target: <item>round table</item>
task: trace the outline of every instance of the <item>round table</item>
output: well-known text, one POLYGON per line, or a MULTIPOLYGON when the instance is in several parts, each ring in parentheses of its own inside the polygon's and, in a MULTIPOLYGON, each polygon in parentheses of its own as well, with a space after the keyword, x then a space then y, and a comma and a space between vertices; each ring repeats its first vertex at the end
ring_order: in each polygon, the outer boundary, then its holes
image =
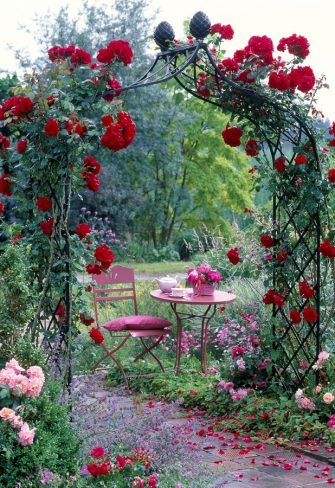
POLYGON ((164 293, 160 290, 155 290, 150 293, 151 297, 156 300, 169 303, 175 315, 177 324, 177 331, 176 354, 175 368, 178 374, 180 367, 181 347, 182 331, 182 319, 188 319, 196 317, 201 318, 201 369, 204 374, 207 374, 207 343, 208 329, 210 321, 215 315, 218 305, 231 303, 237 298, 234 294, 216 290, 213 295, 208 296, 202 295, 194 295, 192 288, 186 288, 184 291, 184 297, 179 297, 171 296, 171 294, 164 293), (182 312, 178 310, 178 305, 185 305, 202 306, 206 306, 205 310, 199 313, 187 312, 182 312))

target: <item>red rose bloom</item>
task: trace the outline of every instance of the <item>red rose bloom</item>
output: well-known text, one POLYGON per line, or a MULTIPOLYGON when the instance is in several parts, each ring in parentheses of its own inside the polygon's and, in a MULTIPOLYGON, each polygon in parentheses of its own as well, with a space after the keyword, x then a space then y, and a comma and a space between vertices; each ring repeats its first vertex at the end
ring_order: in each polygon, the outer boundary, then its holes
POLYGON ((84 223, 80 223, 75 229, 75 233, 79 236, 80 240, 84 239, 87 235, 91 233, 91 229, 88 224, 84 223))
POLYGON ((213 34, 218 33, 223 39, 230 40, 232 39, 234 35, 234 31, 230 24, 226 25, 223 25, 219 23, 218 23, 211 25, 211 29, 210 33, 213 34))
POLYGON ((224 72, 224 73, 231 72, 236 72, 239 70, 239 66, 238 65, 234 60, 230 58, 227 58, 223 60, 218 64, 218 68, 224 72))
POLYGON ((106 115, 101 117, 101 121, 104 127, 108 127, 110 125, 114 124, 114 119, 112 115, 106 115))
POLYGON ((88 264, 86 267, 86 269, 87 273, 92 274, 101 274, 101 269, 99 265, 97 264, 88 264))
POLYGON ((290 77, 282 70, 281 69, 278 73, 274 72, 271 73, 269 77, 269 84, 270 88, 276 89, 280 91, 284 91, 289 89, 290 87, 290 77))
POLYGON ((84 325, 89 326, 93 324, 95 322, 94 318, 90 317, 91 316, 86 316, 86 314, 84 313, 80 313, 79 316, 80 320, 84 325))
POLYGON ((285 161, 285 157, 282 156, 282 157, 277 158, 275 161, 274 166, 277 171, 281 173, 286 169, 285 161))
POLYGON ((0 204, 0 214, 3 214, 5 209, 5 207, 3 203, 1 201, 0 204))
POLYGON ((24 153, 26 151, 27 145, 27 140, 22 139, 18 141, 17 146, 17 152, 20 153, 24 153))
POLYGON ((90 455, 95 458, 100 458, 104 456, 105 452, 103 447, 99 446, 97 446, 90 451, 90 455))
POLYGON ((319 249, 320 253, 324 256, 330 258, 335 258, 335 246, 332 245, 330 241, 326 240, 320 244, 319 249))
POLYGON ((236 346, 237 347, 233 347, 231 352, 231 356, 233 360, 237 358, 235 357, 239 357, 241 356, 245 353, 245 349, 244 347, 236 346))
POLYGON ((279 308, 283 307, 285 301, 283 296, 277 294, 275 290, 271 289, 264 294, 262 301, 266 304, 273 304, 279 307, 279 308))
POLYGON ((60 126, 56 120, 54 119, 49 119, 45 125, 44 127, 44 131, 48 137, 53 137, 57 136, 60 130, 60 126))
POLYGON ((113 40, 108 44, 107 48, 101 49, 98 51, 97 58, 98 61, 105 64, 105 63, 109 64, 115 61, 123 62, 124 66, 132 63, 133 52, 128 42, 123 40, 113 40))
POLYGON ((37 208, 39 211, 43 211, 45 212, 51 210, 52 206, 52 200, 46 197, 42 196, 43 197, 39 197, 35 204, 37 208))
POLYGON ((88 156, 83 159, 84 172, 83 173, 84 178, 87 174, 92 174, 97 175, 99 174, 101 169, 101 165, 96 159, 91 156, 88 156))
POLYGON ((52 235, 53 226, 54 222, 54 218, 52 217, 46 221, 41 221, 39 224, 41 230, 45 235, 50 236, 52 235))
POLYGON ((236 147, 240 145, 241 144, 241 140, 240 140, 243 134, 242 130, 236 127, 229 127, 229 124, 227 124, 226 128, 222 133, 222 137, 224 141, 226 144, 231 146, 232 147, 236 147))
POLYGON ((14 235, 11 240, 12 244, 15 245, 17 244, 18 240, 24 237, 25 236, 21 233, 14 235))
POLYGON ((99 177, 97 175, 93 174, 88 174, 84 176, 87 188, 92 191, 95 192, 99 191, 100 183, 99 177))
POLYGON ((275 241, 273 237, 271 235, 265 234, 260 237, 260 242, 264 247, 269 248, 273 247, 275 243, 275 241))
POLYGON ((308 299, 314 297, 315 293, 314 286, 312 289, 308 284, 306 280, 299 282, 299 290, 300 294, 303 298, 308 299))
POLYGON ((245 149, 245 151, 247 155, 253 157, 257 156, 259 152, 259 148, 256 140, 250 139, 246 142, 245 149))
POLYGON ((272 40, 266 36, 252 36, 248 42, 248 46, 250 53, 255 54, 260 57, 265 64, 269 64, 273 62, 273 58, 272 54, 274 49, 272 40))
POLYGON ((226 254, 229 260, 233 265, 237 265, 240 261, 240 257, 238 252, 238 248, 236 247, 234 248, 229 250, 226 254))
POLYGON ((286 249, 281 249, 277 255, 276 258, 277 261, 281 262, 285 261, 288 257, 288 253, 286 249))
POLYGON ((301 321, 301 316, 299 311, 295 309, 294 309, 290 311, 290 318, 293 324, 299 324, 301 321))
POLYGON ((10 146, 10 141, 7 137, 0 134, 0 152, 2 151, 6 151, 10 146))
POLYGON ((294 69, 289 73, 291 90, 295 90, 297 87, 301 92, 306 93, 313 89, 316 80, 312 69, 307 66, 303 67, 299 66, 299 67, 294 69))
POLYGON ((278 51, 283 51, 287 48, 288 52, 298 57, 303 59, 307 57, 309 53, 309 43, 307 39, 303 36, 299 36, 295 34, 293 34, 286 38, 282 38, 279 42, 277 47, 278 51))
POLYGON ((81 123, 76 119, 71 119, 73 120, 68 120, 65 127, 67 131, 70 135, 72 134, 76 134, 80 136, 80 138, 83 138, 87 130, 86 126, 82 123, 81 123))
POLYGON ((328 181, 331 183, 335 183, 335 168, 331 168, 330 170, 329 168, 328 175, 328 181))
POLYGON ((306 164, 308 162, 308 158, 304 155, 300 154, 298 154, 295 158, 294 160, 296 165, 306 164))
POLYGON ((99 328, 95 327, 92 327, 89 332, 89 334, 93 341, 97 344, 102 344, 104 341, 104 337, 99 328))
POLYGON ((3 173, 0 177, 0 194, 1 194, 5 196, 12 196, 12 189, 13 181, 10 179, 11 177, 9 173, 3 173))
POLYGON ((97 261, 100 261, 101 265, 102 268, 107 269, 111 265, 115 258, 115 256, 111 249, 106 245, 101 245, 96 248, 94 255, 97 261))
POLYGON ((92 60, 91 55, 87 52, 79 48, 76 48, 72 54, 70 59, 73 64, 78 65, 83 65, 90 64, 92 60))
POLYGON ((112 77, 108 82, 108 88, 115 91, 113 93, 106 95, 103 97, 106 101, 110 102, 111 101, 115 98, 121 95, 122 91, 122 86, 119 82, 115 77, 112 77))
POLYGON ((316 310, 312 307, 306 307, 303 312, 303 316, 305 321, 309 323, 313 323, 317 321, 318 317, 318 314, 316 310))
POLYGON ((101 140, 102 145, 110 149, 114 152, 116 152, 129 146, 133 141, 135 137, 136 131, 136 127, 130 115, 126 112, 119 112, 117 118, 118 116, 118 121, 110 124, 106 127, 106 132, 102 135, 101 140))

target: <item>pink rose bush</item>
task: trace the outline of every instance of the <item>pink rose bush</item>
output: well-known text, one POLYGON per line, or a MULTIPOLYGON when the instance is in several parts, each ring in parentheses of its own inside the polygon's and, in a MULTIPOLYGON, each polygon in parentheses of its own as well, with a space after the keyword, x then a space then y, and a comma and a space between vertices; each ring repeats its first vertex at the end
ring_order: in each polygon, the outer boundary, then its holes
POLYGON ((0 418, 9 423, 13 428, 19 430, 18 435, 19 445, 26 446, 33 444, 35 433, 35 428, 31 429, 27 423, 22 419, 20 415, 17 415, 16 410, 21 407, 18 404, 18 399, 22 399, 24 396, 34 398, 39 396, 45 381, 44 373, 39 366, 33 366, 25 370, 19 364, 16 359, 11 359, 0 372, 0 386, 1 396, 7 405, 11 403, 14 408, 10 408, 5 405, 0 411, 0 418))

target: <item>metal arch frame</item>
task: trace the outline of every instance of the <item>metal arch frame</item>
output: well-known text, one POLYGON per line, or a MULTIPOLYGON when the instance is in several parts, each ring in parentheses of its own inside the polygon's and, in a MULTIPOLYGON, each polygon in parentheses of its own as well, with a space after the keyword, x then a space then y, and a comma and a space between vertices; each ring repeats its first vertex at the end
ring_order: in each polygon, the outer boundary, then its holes
MULTIPOLYGON (((158 53, 152 64, 143 76, 131 84, 121 89, 125 91, 155 85, 174 79, 188 93, 195 97, 233 114, 239 114, 240 107, 224 107, 220 96, 226 87, 240 97, 242 105, 246 100, 249 105, 242 115, 260 131, 269 150, 273 165, 276 158, 284 154, 281 144, 284 141, 297 146, 307 138, 310 145, 314 163, 314 169, 321 173, 315 138, 312 129, 300 115, 295 112, 294 105, 290 108, 272 100, 264 94, 259 94, 248 87, 228 78, 218 67, 206 43, 201 39, 190 45, 177 47, 158 53), (205 98, 196 92, 198 68, 215 78, 217 95, 205 98), (276 140, 270 139, 265 131, 259 125, 252 114, 256 107, 273 111, 278 121, 275 127, 268 122, 268 127, 272 130, 276 140), (206 67, 198 64, 198 54, 204 54, 206 67), (193 73, 189 74, 185 71, 193 65, 193 73), (179 65, 181 55, 185 57, 179 65)), ((320 293, 320 256, 319 249, 321 232, 320 211, 318 205, 313 214, 309 214, 306 224, 301 231, 295 221, 301 201, 292 212, 278 189, 273 192, 273 212, 272 217, 275 237, 286 230, 290 230, 297 236, 292 251, 300 246, 303 252, 309 255, 302 267, 291 253, 292 265, 295 271, 295 285, 299 279, 306 279, 306 272, 312 268, 315 281, 315 307, 318 313, 318 320, 303 333, 290 320, 282 309, 273 307, 272 317, 285 323, 283 328, 273 323, 273 345, 279 352, 282 365, 274 365, 273 373, 280 378, 281 385, 289 391, 292 387, 302 386, 305 379, 312 370, 312 366, 316 360, 321 348, 320 307, 321 298, 320 293), (298 355, 308 362, 308 366, 302 373, 297 365, 298 355), (312 244, 306 242, 306 236, 312 233, 312 244)), ((288 287, 287 297, 302 311, 306 303, 294 295, 294 284, 287 281, 280 265, 272 276, 274 290, 283 285, 288 287)), ((107 90, 104 95, 113 94, 114 90, 107 90)), ((293 156, 289 162, 293 161, 293 156)))

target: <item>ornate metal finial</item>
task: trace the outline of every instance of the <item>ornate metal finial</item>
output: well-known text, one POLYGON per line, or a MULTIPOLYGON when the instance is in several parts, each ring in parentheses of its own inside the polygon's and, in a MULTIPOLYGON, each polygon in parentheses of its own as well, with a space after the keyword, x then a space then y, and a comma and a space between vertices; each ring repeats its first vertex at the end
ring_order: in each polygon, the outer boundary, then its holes
POLYGON ((156 28, 154 32, 154 39, 157 45, 163 50, 165 50, 169 48, 170 44, 170 42, 174 40, 175 36, 174 31, 172 27, 168 22, 164 21, 163 20, 156 28))
POLYGON ((211 23, 208 17, 204 12, 200 11, 199 10, 192 18, 190 22, 190 32, 196 39, 203 40, 210 32, 211 27, 211 23))

